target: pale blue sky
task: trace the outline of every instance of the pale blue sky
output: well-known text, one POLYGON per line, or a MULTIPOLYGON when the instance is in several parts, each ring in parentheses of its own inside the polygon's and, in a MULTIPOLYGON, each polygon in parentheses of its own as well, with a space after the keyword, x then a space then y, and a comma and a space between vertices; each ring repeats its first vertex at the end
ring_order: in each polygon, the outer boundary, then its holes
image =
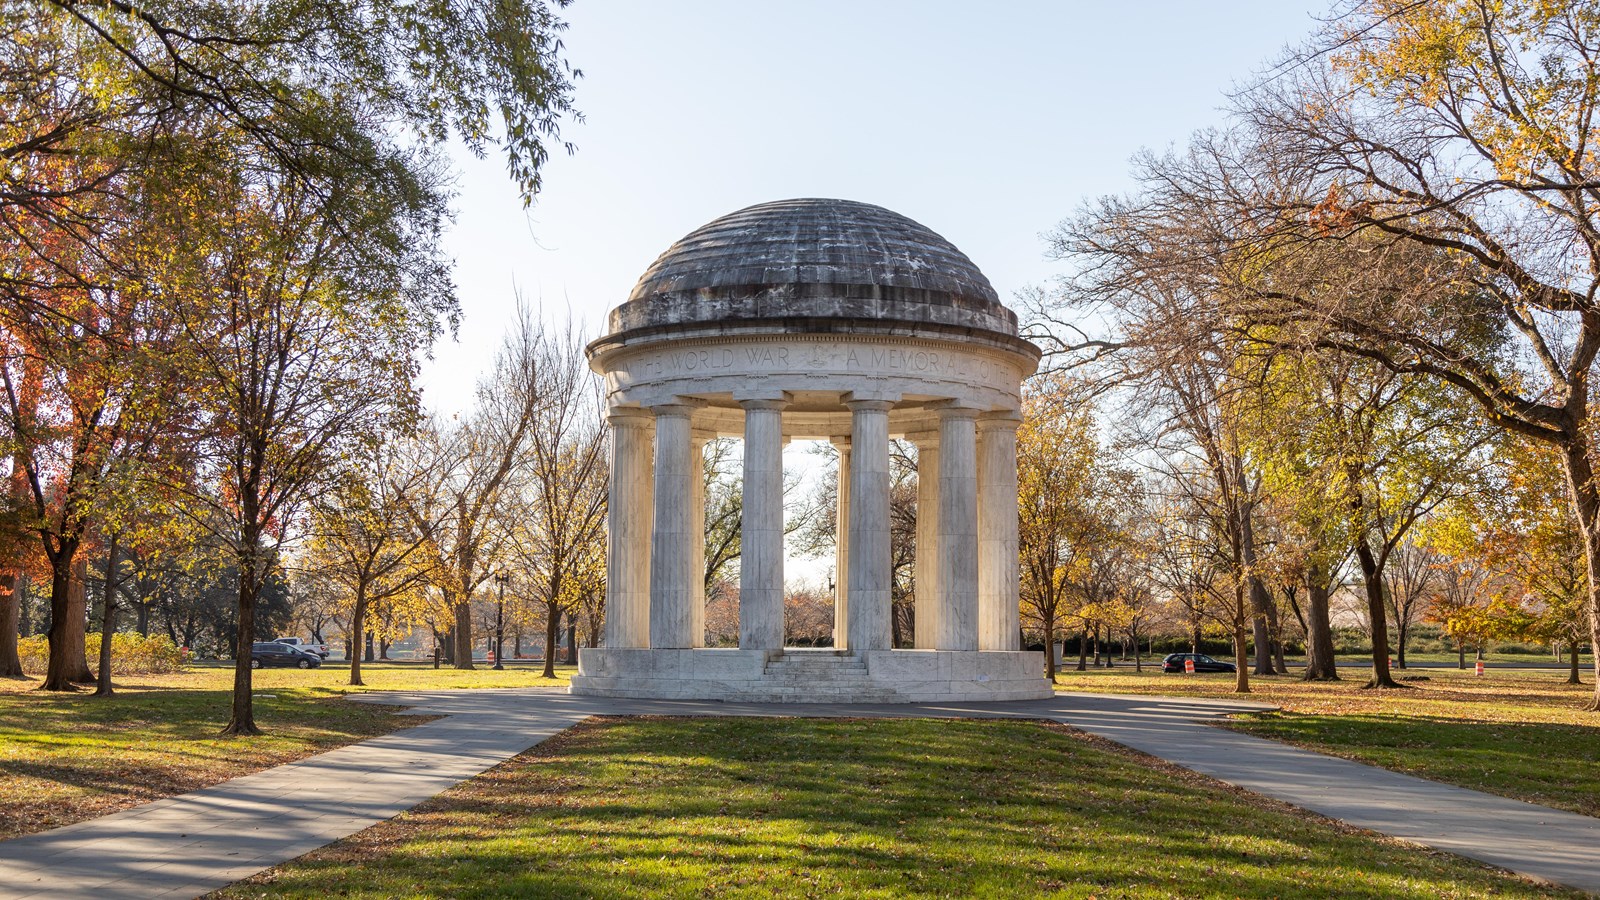
POLYGON ((1226 2, 923 2, 880 0, 780 3, 769 0, 579 0, 567 11, 569 57, 584 73, 575 98, 587 121, 565 127, 578 153, 553 158, 545 172, 545 190, 532 210, 523 211, 499 159, 477 161, 461 154, 457 224, 449 238, 464 317, 459 339, 439 346, 423 373, 428 404, 447 413, 464 408, 512 313, 514 286, 552 318, 572 314, 596 329, 648 265, 679 236, 720 215, 762 201, 803 196, 847 198, 887 206, 940 232, 975 260, 1008 304, 1019 290, 1060 273, 1044 256, 1040 235, 1091 197, 1127 189, 1128 158, 1142 147, 1164 148, 1219 120, 1226 93, 1314 28, 1326 0, 1226 2))

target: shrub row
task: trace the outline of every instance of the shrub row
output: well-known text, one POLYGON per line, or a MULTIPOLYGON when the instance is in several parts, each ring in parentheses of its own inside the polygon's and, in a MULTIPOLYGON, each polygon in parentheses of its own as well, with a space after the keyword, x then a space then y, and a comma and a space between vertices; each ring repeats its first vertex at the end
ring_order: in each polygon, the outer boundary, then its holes
MULTIPOLYGON (((180 671, 185 661, 185 653, 165 635, 142 636, 136 633, 115 633, 112 639, 112 670, 114 675, 163 674, 180 671)), ((45 674, 48 661, 48 644, 45 636, 40 635, 19 639, 19 655, 25 672, 35 675, 45 674)), ((86 653, 92 670, 100 652, 101 634, 92 633, 86 636, 86 653)))

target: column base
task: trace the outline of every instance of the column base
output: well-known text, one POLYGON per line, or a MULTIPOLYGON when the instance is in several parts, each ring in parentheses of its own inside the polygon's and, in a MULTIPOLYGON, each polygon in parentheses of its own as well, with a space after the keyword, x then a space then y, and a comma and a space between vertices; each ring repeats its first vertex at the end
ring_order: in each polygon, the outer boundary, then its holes
POLYGON ((907 703, 1035 700, 1053 697, 1053 690, 1043 675, 1043 653, 1028 651, 877 650, 860 654, 830 649, 791 648, 780 651, 725 649, 664 650, 623 648, 584 648, 579 652, 579 671, 568 690, 574 695, 631 698, 813 703, 907 703))

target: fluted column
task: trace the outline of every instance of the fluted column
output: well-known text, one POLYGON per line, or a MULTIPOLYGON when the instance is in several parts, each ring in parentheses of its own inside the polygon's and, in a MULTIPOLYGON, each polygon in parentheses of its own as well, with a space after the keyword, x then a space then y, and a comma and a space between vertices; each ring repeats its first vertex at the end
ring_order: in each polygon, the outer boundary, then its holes
POLYGON ((918 649, 934 649, 937 645, 937 629, 939 602, 938 589, 938 565, 939 461, 937 434, 921 436, 915 441, 918 448, 918 491, 914 570, 915 587, 914 600, 914 646, 918 649))
POLYGON ((740 578, 740 648, 745 649, 782 650, 784 638, 783 590, 784 586, 782 434, 782 410, 787 404, 785 399, 759 398, 738 400, 745 411, 740 578))
POLYGON ((690 406, 672 404, 654 407, 656 418, 655 451, 654 526, 651 544, 649 637, 651 647, 657 649, 685 649, 695 646, 692 636, 693 618, 692 612, 694 549, 695 540, 704 541, 703 522, 696 528, 692 505, 693 482, 701 476, 692 459, 690 406))
POLYGON ((985 415, 978 420, 978 453, 979 650, 1020 650, 1021 646, 1019 611, 1018 510, 1016 439, 1019 417, 1010 412, 985 415))
POLYGON ((611 430, 610 483, 609 488, 605 644, 611 648, 637 648, 649 646, 651 550, 653 514, 653 465, 651 439, 653 416, 646 410, 621 408, 611 411, 607 419, 611 430))
POLYGON ((849 592, 848 586, 850 485, 851 481, 851 442, 844 438, 836 438, 831 440, 839 455, 839 468, 836 489, 836 551, 835 574, 835 612, 833 634, 833 641, 835 649, 845 649, 848 645, 848 614, 849 592))
POLYGON ((939 409, 940 421, 938 556, 938 598, 936 645, 941 650, 978 650, 978 592, 976 410, 951 406, 939 409))
POLYGON ((691 584, 691 646, 699 648, 705 646, 705 616, 706 612, 705 571, 706 530, 705 525, 705 487, 704 464, 706 437, 692 434, 691 439, 690 463, 692 472, 691 485, 691 500, 694 534, 691 544, 694 557, 691 584))
POLYGON ((852 399, 845 402, 852 414, 852 449, 849 503, 847 641, 852 652, 891 649, 891 584, 892 572, 889 518, 889 453, 888 412, 894 403, 881 399, 852 399))

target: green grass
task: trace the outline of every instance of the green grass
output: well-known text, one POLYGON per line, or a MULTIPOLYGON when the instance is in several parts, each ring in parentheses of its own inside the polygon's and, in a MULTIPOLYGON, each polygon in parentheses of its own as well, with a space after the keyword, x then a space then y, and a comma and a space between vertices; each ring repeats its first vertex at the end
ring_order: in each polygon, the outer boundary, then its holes
MULTIPOLYGON (((266 669, 255 672, 256 720, 267 734, 248 738, 222 738, 217 733, 230 716, 232 669, 196 668, 176 675, 119 677, 117 696, 106 701, 83 694, 56 694, 33 690, 39 679, 0 679, 0 838, 56 827, 219 782, 417 723, 418 719, 395 717, 392 708, 349 703, 344 695, 364 691, 551 685, 535 668, 465 671, 416 665, 379 663, 364 665, 366 688, 343 685, 347 670, 330 667, 314 670, 266 669)), ((568 668, 556 682, 564 685, 571 674, 568 668)))
MULTIPOLYGON (((1402 672, 1400 677, 1426 675, 1427 681, 1407 681, 1407 690, 1364 690, 1362 673, 1346 672, 1339 683, 1305 683, 1294 677, 1252 678, 1249 699, 1280 705, 1282 712, 1234 717, 1230 728, 1444 782, 1600 817, 1600 714, 1581 709, 1593 695, 1593 685, 1565 685, 1555 672, 1491 670, 1483 677, 1448 669, 1402 672)), ((1120 669, 1061 673, 1058 689, 1121 693, 1233 697, 1233 675, 1212 674, 1191 676, 1120 669)))
POLYGON ((930 895, 972 897, 1502 897, 1567 896, 1459 859, 1353 831, 1061 729, 1034 723, 924 720, 627 719, 592 720, 404 815, 221 892, 219 897, 770 897, 930 895))
MULTIPOLYGON (((556 665, 554 680, 541 677, 542 665, 517 663, 497 672, 479 660, 473 670, 457 670, 447 665, 437 669, 427 662, 387 662, 363 663, 361 669, 364 686, 352 687, 348 685, 348 663, 333 659, 320 668, 311 670, 276 668, 256 670, 253 681, 258 689, 280 686, 315 687, 341 693, 376 690, 403 691, 478 688, 567 687, 577 666, 556 665)), ((191 667, 186 674, 190 677, 219 678, 223 688, 231 685, 232 663, 210 663, 191 667)))

